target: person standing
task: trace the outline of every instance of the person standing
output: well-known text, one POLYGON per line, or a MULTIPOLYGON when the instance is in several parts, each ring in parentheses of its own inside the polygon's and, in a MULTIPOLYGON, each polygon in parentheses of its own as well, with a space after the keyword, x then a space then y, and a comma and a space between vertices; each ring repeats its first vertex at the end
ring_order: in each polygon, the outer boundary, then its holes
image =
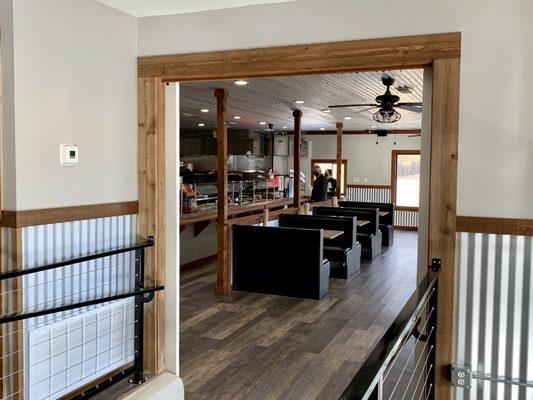
POLYGON ((320 166, 315 165, 313 169, 313 174, 315 178, 313 184, 311 196, 311 200, 316 201, 322 201, 327 199, 328 180, 322 173, 320 166))
POLYGON ((337 183, 337 179, 333 178, 333 174, 331 169, 327 169, 325 172, 325 176, 327 180, 328 184, 327 191, 328 196, 336 196, 337 183))

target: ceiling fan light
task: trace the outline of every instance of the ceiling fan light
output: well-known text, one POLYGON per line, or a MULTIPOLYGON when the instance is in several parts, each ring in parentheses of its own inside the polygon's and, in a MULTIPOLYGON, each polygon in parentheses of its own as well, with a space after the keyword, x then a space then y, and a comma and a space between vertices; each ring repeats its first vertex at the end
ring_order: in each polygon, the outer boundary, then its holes
POLYGON ((381 109, 379 110, 373 114, 373 119, 378 122, 383 123, 394 123, 400 120, 401 118, 401 114, 400 114, 394 110, 387 110, 381 109))

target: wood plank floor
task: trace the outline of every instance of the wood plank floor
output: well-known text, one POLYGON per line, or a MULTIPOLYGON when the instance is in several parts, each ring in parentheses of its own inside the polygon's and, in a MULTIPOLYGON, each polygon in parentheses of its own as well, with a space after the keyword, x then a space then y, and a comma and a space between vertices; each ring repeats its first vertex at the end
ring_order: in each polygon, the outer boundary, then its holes
POLYGON ((216 264, 211 264, 182 274, 180 300, 180 375, 184 382, 187 400, 206 399, 338 399, 369 353, 394 319, 416 286, 417 232, 395 232, 395 244, 372 263, 364 262, 360 272, 348 280, 330 279, 330 293, 320 301, 242 292, 234 292, 228 295, 215 295, 213 290, 216 280, 216 264))

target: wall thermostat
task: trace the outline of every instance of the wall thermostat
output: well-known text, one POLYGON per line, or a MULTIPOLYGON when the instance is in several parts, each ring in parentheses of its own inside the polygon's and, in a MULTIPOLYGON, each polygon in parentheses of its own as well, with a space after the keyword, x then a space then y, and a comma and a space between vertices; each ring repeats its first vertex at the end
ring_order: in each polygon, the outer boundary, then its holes
POLYGON ((60 147, 60 163, 64 166, 68 166, 77 165, 79 162, 78 146, 74 144, 62 144, 60 147))

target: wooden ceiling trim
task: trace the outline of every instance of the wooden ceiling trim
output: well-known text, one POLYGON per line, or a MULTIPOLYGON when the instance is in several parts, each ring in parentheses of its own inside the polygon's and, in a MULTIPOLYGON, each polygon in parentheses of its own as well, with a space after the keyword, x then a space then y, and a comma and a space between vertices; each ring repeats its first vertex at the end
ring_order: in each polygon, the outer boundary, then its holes
MULTIPOLYGON (((410 129, 406 130, 386 130, 387 134, 395 134, 416 135, 420 136, 422 134, 421 129, 410 129)), ((343 131, 343 135, 363 135, 376 134, 376 131, 360 130, 346 130, 348 131, 343 131)), ((302 134, 307 135, 337 135, 337 131, 330 130, 322 131, 316 131, 302 131, 302 134)), ((290 131, 286 133, 291 136, 294 132, 290 131)))
POLYGON ((456 32, 435 34, 359 40, 325 43, 237 50, 141 57, 138 60, 138 77, 158 77, 166 81, 183 81, 282 76, 396 69, 421 68, 431 66, 434 59, 460 58, 461 46, 461 33, 456 32))

